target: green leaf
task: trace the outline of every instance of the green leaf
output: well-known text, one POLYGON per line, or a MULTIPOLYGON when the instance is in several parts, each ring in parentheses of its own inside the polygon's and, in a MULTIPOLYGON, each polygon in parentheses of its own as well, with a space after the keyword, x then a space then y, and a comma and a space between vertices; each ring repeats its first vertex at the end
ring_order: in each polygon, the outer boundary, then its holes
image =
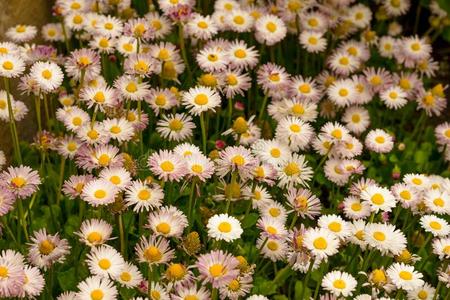
POLYGON ((301 297, 303 289, 303 282, 301 281, 297 281, 295 284, 295 294, 294 299, 298 300, 309 299, 310 299, 311 295, 311 291, 307 286, 304 293, 304 297, 303 298, 301 297))
POLYGON ((429 155, 430 154, 423 150, 417 150, 414 155, 414 160, 416 164, 425 164, 423 163, 427 162, 429 155))
POLYGON ((78 283, 75 268, 70 268, 69 270, 62 272, 58 272, 58 274, 57 278, 60 286, 62 290, 67 291, 71 290, 75 290, 78 283))
POLYGON ((254 286, 252 290, 252 293, 256 294, 267 295, 272 295, 276 293, 277 287, 272 281, 264 279, 265 278, 260 277, 256 277, 254 282, 254 286))
POLYGON ((450 42, 450 26, 448 26, 444 28, 442 34, 442 38, 447 41, 450 42))
POLYGON ((255 225, 259 217, 259 214, 255 213, 249 213, 242 221, 242 226, 243 228, 247 228, 251 227, 255 225))
POLYGON ((272 299, 277 300, 289 300, 286 296, 282 295, 276 295, 272 297, 274 298, 272 299))

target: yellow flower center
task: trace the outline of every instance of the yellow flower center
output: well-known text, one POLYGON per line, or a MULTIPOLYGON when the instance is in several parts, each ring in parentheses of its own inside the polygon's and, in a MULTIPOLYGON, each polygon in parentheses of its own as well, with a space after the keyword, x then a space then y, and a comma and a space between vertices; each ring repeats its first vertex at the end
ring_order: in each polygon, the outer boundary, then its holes
POLYGON ((276 208, 277 207, 273 207, 269 209, 269 214, 273 217, 278 217, 281 213, 280 209, 276 208))
POLYGON ((406 200, 410 200, 412 196, 411 194, 408 190, 404 190, 400 192, 400 195, 402 199, 406 200))
POLYGON ((272 33, 276 31, 277 29, 277 25, 273 22, 268 22, 266 25, 266 29, 270 32, 272 33))
POLYGON ((120 127, 116 125, 115 125, 110 128, 110 132, 114 134, 118 134, 122 131, 120 127))
POLYGON ((353 47, 349 47, 347 50, 347 53, 353 56, 355 56, 359 53, 358 52, 357 48, 353 47))
POLYGON ((82 119, 79 117, 74 117, 72 120, 72 124, 75 126, 79 126, 82 125, 82 119))
POLYGON ((327 248, 327 243, 326 239, 322 237, 318 237, 313 241, 313 245, 316 249, 323 250, 327 248))
POLYGON ((122 46, 122 47, 125 51, 129 52, 133 51, 133 45, 129 43, 124 43, 122 46))
POLYGON ((14 187, 19 188, 23 187, 26 183, 26 179, 22 177, 18 177, 20 176, 16 177, 15 176, 12 180, 11 178, 11 183, 14 187))
POLYGON ((347 286, 346 285, 345 281, 341 279, 338 279, 333 282, 333 286, 338 289, 343 289, 347 286))
POLYGON ((5 266, 0 266, 0 278, 5 279, 9 277, 9 273, 8 268, 4 267, 5 266))
POLYGON ((12 70, 14 68, 14 64, 10 61, 4 61, 2 65, 5 70, 12 70))
POLYGON ((73 142, 69 142, 67 145, 67 150, 71 152, 74 152, 77 148, 77 144, 73 142))
POLYGON ((200 105, 206 105, 208 102, 208 96, 204 94, 197 94, 199 95, 195 96, 194 100, 195 104, 200 105))
POLYGON ((297 124, 294 124, 290 125, 290 130, 295 133, 299 133, 301 131, 301 127, 297 124))
POLYGON ((172 172, 175 168, 172 162, 168 161, 163 161, 165 162, 162 162, 160 166, 163 171, 166 172, 172 172))
POLYGON ((229 74, 226 79, 226 80, 228 84, 228 85, 233 86, 237 85, 238 83, 237 77, 235 75, 231 74, 229 74))
POLYGON ((97 190, 94 193, 95 198, 100 199, 102 199, 106 197, 106 191, 101 189, 97 190))
POLYGON ((399 273, 399 277, 404 280, 408 280, 408 281, 412 279, 412 273, 408 271, 400 271, 399 273))
POLYGON ((111 158, 106 154, 102 154, 98 159, 99 164, 102 166, 107 166, 110 162, 111 158))
POLYGON ((156 262, 161 260, 162 258, 162 254, 158 248, 154 246, 151 246, 146 249, 145 250, 143 254, 146 259, 151 262, 156 262))
POLYGON ((94 95, 93 99, 98 103, 104 103, 105 101, 105 96, 103 92, 99 91, 94 95))
POLYGON ((349 93, 347 89, 343 88, 341 88, 338 93, 340 93, 338 94, 342 97, 346 97, 349 93))
POLYGON ((83 20, 82 16, 78 15, 75 15, 73 18, 73 23, 76 24, 80 24, 84 21, 83 20))
POLYGON ((156 226, 156 230, 160 233, 165 234, 169 234, 171 230, 171 226, 167 223, 166 222, 162 222, 160 223, 156 226))
POLYGON ((278 82, 280 81, 280 77, 278 73, 274 73, 270 75, 269 76, 269 80, 273 81, 274 82, 278 82))
POLYGON ((216 62, 218 60, 218 56, 215 54, 209 54, 207 57, 208 60, 212 62, 216 62))
POLYGON ((309 26, 313 27, 317 27, 319 24, 318 20, 314 18, 310 18, 312 19, 309 19, 307 23, 308 23, 309 26))
POLYGON ((241 59, 246 57, 247 55, 245 51, 241 49, 237 49, 237 51, 236 49, 234 53, 235 57, 236 57, 241 59))
POLYGON ((47 70, 42 71, 41 76, 42 74, 42 77, 48 80, 52 78, 52 74, 50 70, 46 69, 47 70))
POLYGON ((414 183, 416 185, 421 185, 422 184, 422 180, 419 178, 414 178, 412 179, 412 183, 414 183))
POLYGON ((345 66, 349 64, 349 59, 346 57, 341 57, 339 60, 339 62, 340 64, 345 66))
POLYGON ((269 241, 267 244, 267 248, 272 251, 276 251, 279 247, 278 243, 274 241, 269 241))
POLYGON ((385 142, 385 138, 382 136, 377 136, 375 139, 375 141, 379 144, 383 144, 385 142))
POLYGON ((104 294, 102 290, 98 289, 96 289, 92 291, 90 295, 91 296, 91 300, 102 300, 104 298, 104 294))
POLYGON ((98 264, 101 269, 106 270, 110 268, 111 267, 111 263, 110 260, 104 258, 104 259, 99 260, 98 264))
POLYGON ((113 177, 112 175, 110 179, 109 179, 111 183, 113 183, 115 185, 119 185, 121 182, 121 178, 119 176, 115 175, 113 175, 113 177))
POLYGON ((437 198, 433 200, 434 205, 438 206, 439 207, 444 207, 445 203, 443 199, 441 198, 437 198))
POLYGON ((143 201, 147 201, 151 196, 151 192, 149 190, 145 189, 144 189, 140 191, 137 196, 138 196, 139 199, 143 201))
POLYGON ((224 267, 222 264, 214 264, 210 266, 209 270, 210 274, 212 277, 216 278, 225 274, 226 272, 225 268, 224 267))
POLYGON ((382 82, 382 80, 380 76, 376 75, 374 76, 370 79, 370 83, 375 86, 377 86, 381 84, 382 82))
POLYGON ((128 272, 122 272, 120 275, 120 279, 125 282, 129 282, 132 278, 131 274, 128 272))
POLYGON ((96 244, 102 241, 102 236, 99 232, 93 231, 87 235, 87 240, 92 244, 96 244))
POLYGON ((88 130, 87 136, 93 140, 97 139, 99 135, 97 131, 93 129, 89 131, 88 130))
POLYGON ((149 65, 144 61, 140 60, 134 65, 134 70, 141 73, 147 73, 149 69, 149 65))
POLYGON ((135 93, 137 90, 137 85, 133 82, 129 82, 126 87, 125 90, 131 93, 135 93))
POLYGON ((228 288, 232 291, 238 291, 240 287, 240 284, 238 280, 234 279, 229 283, 228 288))
POLYGON ((416 42, 411 44, 411 49, 414 51, 420 51, 421 47, 419 43, 416 42))
POLYGON ((183 128, 184 123, 177 119, 174 119, 169 122, 169 127, 172 131, 176 131, 177 132, 182 130, 183 128))
POLYGON ((204 29, 208 28, 208 24, 204 21, 201 21, 197 23, 197 26, 202 29, 204 29))
POLYGON ((52 242, 48 240, 45 240, 40 243, 38 248, 40 253, 43 255, 49 255, 55 248, 55 244, 52 242))
POLYGON ((239 155, 236 155, 231 159, 232 163, 233 163, 238 166, 241 166, 245 164, 245 160, 243 156, 239 155))
POLYGON ((231 232, 232 227, 230 223, 225 221, 223 222, 221 222, 218 227, 218 230, 223 233, 227 233, 231 232))
POLYGON ((191 167, 192 172, 197 173, 195 174, 199 174, 203 172, 203 168, 202 165, 197 164, 193 164, 191 167))
POLYGON ((441 230, 442 226, 439 222, 433 221, 432 220, 429 224, 430 227, 435 230, 441 230))
POLYGON ((385 241, 386 237, 384 233, 379 231, 375 231, 373 234, 373 238, 378 241, 385 241))
POLYGON ((384 199, 383 195, 379 193, 375 193, 371 198, 372 203, 377 204, 375 205, 380 205, 384 203, 385 200, 384 199))
POLYGON ((299 167, 296 163, 292 162, 290 163, 288 163, 284 168, 284 173, 288 176, 293 176, 300 173, 300 171, 301 171, 299 167))
POLYGON ((266 231, 270 234, 274 235, 277 234, 277 230, 276 228, 272 226, 268 226, 266 229, 266 231))
POLYGON ((243 17, 238 15, 239 16, 235 16, 233 19, 233 22, 239 25, 240 25, 244 24, 245 20, 243 17))
POLYGON ((134 28, 134 34, 137 36, 141 36, 146 32, 146 28, 144 24, 141 23, 137 24, 134 28))
POLYGON ((281 155, 281 151, 277 148, 272 148, 270 151, 271 156, 275 158, 279 158, 281 155))
POLYGON ((378 284, 384 283, 388 280, 387 279, 384 271, 380 269, 375 269, 371 274, 371 278, 374 283, 380 285, 378 284))
POLYGON ((318 41, 318 39, 316 37, 312 36, 308 38, 308 43, 312 45, 317 45, 318 41))
POLYGON ((424 290, 420 290, 422 291, 419 291, 417 295, 419 299, 423 300, 427 299, 428 295, 428 293, 424 290))
POLYGON ((162 23, 158 20, 152 20, 151 25, 155 30, 160 30, 162 27, 162 23))
POLYGON ((173 263, 175 264, 170 265, 168 269, 167 268, 167 273, 168 277, 172 279, 179 280, 183 278, 186 273, 186 269, 183 265, 178 263, 173 263))
POLYGON ((341 231, 342 229, 342 225, 340 223, 336 222, 332 222, 328 225, 328 229, 331 230, 331 231, 336 233, 341 231))
POLYGON ((364 231, 362 230, 357 231, 355 234, 354 234, 357 239, 361 241, 365 240, 364 239, 364 231))

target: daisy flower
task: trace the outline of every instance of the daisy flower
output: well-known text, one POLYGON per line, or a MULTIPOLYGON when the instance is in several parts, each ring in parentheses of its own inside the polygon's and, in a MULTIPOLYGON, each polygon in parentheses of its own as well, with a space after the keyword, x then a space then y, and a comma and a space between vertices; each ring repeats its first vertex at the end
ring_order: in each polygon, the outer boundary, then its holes
POLYGON ((255 37, 258 42, 271 46, 279 42, 286 36, 287 32, 287 28, 282 19, 274 15, 267 14, 257 19, 254 26, 255 30, 255 37))
POLYGON ((249 47, 244 41, 238 40, 234 40, 236 41, 231 41, 225 51, 228 58, 233 68, 239 69, 243 69, 247 70, 255 67, 258 62, 259 55, 257 50, 253 46, 249 47))
POLYGON ((370 131, 369 132, 365 139, 365 145, 368 149, 377 153, 388 153, 392 150, 394 145, 393 138, 392 136, 385 131, 381 129, 374 129, 370 131))
POLYGON ((226 214, 219 214, 211 217, 208 221, 206 226, 208 230, 208 236, 214 239, 219 240, 225 240, 226 242, 230 242, 235 240, 239 238, 243 232, 240 222, 235 218, 226 214))
POLYGON ((252 208, 259 208, 264 205, 272 203, 272 197, 269 192, 268 192, 266 187, 260 185, 256 185, 254 188, 249 186, 244 187, 243 191, 242 192, 244 197, 249 200, 252 201, 252 208))
POLYGON ((310 219, 314 219, 315 217, 320 215, 322 206, 320 201, 310 190, 299 188, 301 189, 290 188, 285 196, 286 196, 289 205, 295 213, 303 218, 307 217, 310 219))
POLYGON ((210 159, 202 154, 194 154, 190 155, 186 158, 187 172, 187 177, 192 178, 196 178, 205 183, 207 179, 211 178, 214 173, 215 169, 214 164, 210 159))
POLYGON ((183 93, 182 102, 187 108, 190 112, 192 114, 197 116, 204 112, 209 111, 215 111, 216 107, 220 106, 221 102, 220 96, 212 89, 208 87, 202 87, 198 86, 193 88, 190 88, 187 92, 183 93))
POLYGON ((443 146, 447 145, 447 147, 450 147, 450 124, 449 122, 445 122, 443 123, 438 125, 435 129, 435 133, 436 141, 439 145, 443 146))
POLYGON ((14 42, 21 43, 27 42, 31 40, 35 37, 37 33, 37 28, 35 27, 36 26, 19 24, 20 25, 13 26, 6 30, 6 36, 10 39, 14 41, 14 42))
POLYGON ((164 198, 164 193, 160 186, 156 184, 146 184, 139 180, 132 182, 130 186, 126 189, 125 194, 125 201, 127 206, 133 206, 134 204, 133 210, 134 212, 148 211, 152 209, 160 207, 164 198))
POLYGON ((209 253, 200 255, 197 260, 196 266, 199 271, 200 275, 200 279, 205 283, 211 283, 213 288, 219 288, 227 285, 239 274, 239 270, 237 269, 239 262, 235 257, 221 250, 214 250, 209 253))
POLYGON ((171 151, 165 150, 161 150, 158 152, 156 152, 150 155, 148 159, 148 165, 150 169, 160 180, 169 181, 174 181, 179 182, 186 173, 186 163, 182 158, 171 151))
POLYGON ((217 35, 218 30, 217 26, 210 16, 203 16, 199 14, 194 13, 190 18, 186 25, 186 29, 187 33, 197 39, 204 40, 208 40, 212 38, 216 33, 217 35))
POLYGON ((390 253, 394 255, 398 255, 406 248, 407 242, 406 238, 403 232, 395 228, 395 226, 390 224, 373 223, 369 223, 365 225, 364 234, 364 239, 369 246, 380 251, 384 255, 390 253))
POLYGON ((125 168, 121 167, 115 167, 111 168, 106 168, 101 170, 99 174, 99 178, 104 179, 109 181, 116 186, 119 190, 123 190, 129 186, 131 182, 131 176, 130 174, 125 168))
POLYGON ((39 175, 37 171, 32 170, 30 167, 22 165, 18 167, 9 167, 0 174, 0 179, 1 181, 0 186, 2 186, 11 192, 17 197, 21 199, 24 199, 30 196, 38 190, 38 186, 42 183, 39 175))
POLYGON ((380 93, 380 98, 381 100, 388 108, 393 109, 398 109, 404 106, 405 106, 408 101, 407 98, 406 100, 407 94, 398 86, 391 86, 386 89, 380 93))
POLYGON ((157 125, 156 131, 159 132, 162 137, 171 141, 181 141, 189 138, 193 135, 192 131, 195 127, 195 125, 192 121, 192 117, 186 114, 177 114, 162 115, 162 119, 158 120, 157 125))
POLYGON ((21 75, 25 70, 25 63, 21 57, 17 55, 9 54, 3 54, 5 55, 0 55, 0 76, 2 77, 11 78, 15 78, 21 75))
POLYGON ((251 15, 249 11, 241 9, 234 9, 228 13, 225 14, 224 22, 228 26, 231 31, 238 32, 238 33, 247 32, 251 31, 254 24, 254 20, 251 15))
POLYGON ((102 179, 96 179, 87 183, 83 188, 81 198, 88 203, 94 207, 102 205, 107 205, 114 202, 118 189, 115 185, 108 180, 102 179))
POLYGON ((156 89, 151 89, 148 95, 145 99, 146 102, 149 103, 156 115, 159 115, 161 111, 162 112, 166 110, 168 110, 174 107, 178 104, 178 102, 175 95, 168 89, 164 89, 154 88, 156 89))
POLYGON ((300 155, 295 153, 287 157, 282 160, 277 168, 278 175, 279 179, 279 185, 282 187, 294 187, 297 185, 307 185, 307 181, 309 181, 312 177, 313 172, 312 168, 308 166, 304 155, 300 155))
POLYGON ((440 214, 446 214, 450 213, 450 196, 448 192, 446 191, 442 191, 442 192, 436 189, 437 190, 430 190, 425 192, 424 196, 424 200, 425 204, 433 213, 440 214))
POLYGON ((423 228, 425 231, 430 233, 435 237, 442 237, 447 236, 450 232, 450 226, 447 222, 447 221, 441 218, 437 217, 433 215, 425 215, 420 218, 420 223, 423 228))
POLYGON ((318 223, 317 223, 319 228, 323 228, 328 230, 332 233, 336 235, 339 239, 344 240, 345 240, 345 238, 351 234, 349 224, 340 217, 341 216, 335 215, 323 215, 318 219, 318 223))
POLYGON ((58 88, 62 83, 64 76, 60 67, 56 64, 52 62, 36 62, 31 66, 30 74, 36 81, 40 88, 46 92, 51 92, 58 88))
POLYGON ((111 239, 111 235, 113 229, 111 225, 105 221, 101 219, 87 219, 89 220, 84 220, 78 232, 74 233, 79 236, 79 240, 83 243, 91 247, 101 245, 105 243, 111 239))
POLYGON ((14 205, 16 201, 15 196, 9 191, 5 189, 1 188, 0 189, 0 216, 4 216, 5 215, 14 208, 14 205))
POLYGON ((140 239, 139 243, 136 245, 135 250, 137 254, 139 262, 148 264, 149 266, 156 265, 164 264, 170 261, 174 256, 175 250, 171 249, 168 240, 162 237, 159 237, 155 235, 151 235, 151 236, 147 238, 143 236, 140 239))
POLYGON ((141 101, 147 98, 149 91, 149 85, 145 82, 141 82, 136 78, 132 76, 128 75, 123 75, 114 81, 114 86, 120 94, 121 97, 127 100, 137 101, 141 101))
POLYGON ((408 291, 413 290, 421 286, 425 283, 422 279, 423 275, 419 272, 415 271, 413 266, 402 263, 393 263, 386 271, 387 276, 388 276, 398 289, 402 289, 408 291))
POLYGON ((223 48, 215 46, 216 47, 210 46, 212 47, 206 47, 199 51, 196 56, 196 60, 200 68, 205 72, 218 72, 223 70, 226 68, 228 61, 226 54, 223 48))
POLYGON ((117 288, 115 287, 114 282, 105 277, 95 276, 91 276, 80 282, 77 286, 79 292, 77 292, 77 299, 116 299, 118 294, 117 288))
POLYGON ((257 160, 253 156, 250 151, 250 150, 242 146, 230 146, 222 150, 219 154, 219 158, 215 160, 216 166, 216 174, 221 177, 225 177, 226 175, 234 172, 238 173, 241 179, 247 179, 252 176, 252 172, 256 166, 257 160))
POLYGON ((436 289, 430 285, 431 284, 425 282, 423 285, 416 288, 407 292, 407 295, 409 299, 411 299, 432 300, 433 299, 436 292, 436 289))
POLYGON ((41 229, 34 232, 30 239, 28 257, 29 261, 34 265, 45 270, 51 267, 56 262, 63 263, 66 257, 69 253, 71 247, 66 239, 61 239, 58 233, 54 235, 48 234, 47 233, 46 229, 41 229))
POLYGON ((81 90, 80 95, 80 99, 86 102, 89 108, 94 107, 100 111, 104 111, 106 107, 111 107, 115 105, 117 101, 115 90, 109 87, 105 86, 99 87, 86 87, 81 90))
POLYGON ((341 296, 345 297, 352 296, 353 292, 356 288, 357 282, 353 276, 348 273, 339 271, 331 271, 324 276, 322 280, 322 286, 325 290, 329 291, 334 295, 338 297, 341 296))
POLYGON ((328 96, 331 101, 339 107, 344 107, 348 106, 354 102, 357 97, 357 93, 356 86, 353 80, 349 79, 338 79, 329 86, 326 91, 328 96))
POLYGON ((158 65, 155 59, 148 53, 137 53, 135 54, 131 54, 125 59, 124 64, 124 70, 126 74, 134 75, 135 76, 148 77, 154 72, 158 71, 157 66, 158 65))
POLYGON ((24 273, 25 281, 22 287, 22 293, 18 296, 22 298, 28 297, 33 299, 41 294, 44 288, 45 284, 45 280, 39 269, 35 267, 29 266, 25 266, 23 270, 24 273))
POLYGON ((418 191, 423 191, 429 188, 429 179, 426 175, 422 174, 416 174, 408 173, 410 174, 405 174, 402 181, 418 191))
POLYGON ((160 235, 166 237, 173 237, 180 238, 188 224, 187 217, 180 210, 173 206, 160 207, 159 210, 151 212, 148 216, 148 223, 146 227, 151 229, 156 235, 160 235))
POLYGON ((143 280, 143 277, 141 273, 137 267, 131 263, 125 262, 115 278, 114 279, 119 282, 122 286, 124 286, 128 288, 134 288, 138 286, 143 280))
POLYGON ((337 122, 331 123, 333 122, 328 122, 323 125, 321 129, 321 133, 322 133, 333 142, 340 142, 340 141, 348 139, 349 135, 349 133, 348 129, 339 123, 337 122))
POLYGON ((256 243, 257 249, 261 249, 261 253, 264 257, 269 259, 274 262, 280 261, 284 259, 286 256, 288 248, 287 242, 281 239, 276 239, 264 237, 259 237, 256 243))
POLYGON ((333 233, 326 229, 320 228, 308 228, 303 237, 303 242, 306 248, 310 250, 313 255, 318 259, 327 259, 328 256, 332 256, 338 252, 339 243, 339 239, 333 233))
POLYGON ((442 238, 437 238, 433 239, 432 245, 433 253, 439 257, 439 259, 449 258, 450 256, 450 238, 446 237, 440 237, 442 238))
POLYGON ((242 73, 239 69, 233 70, 228 69, 219 75, 219 79, 224 83, 221 88, 222 93, 229 99, 233 99, 237 95, 244 96, 244 94, 251 86, 251 77, 246 73, 242 73))
POLYGON ((299 118, 295 117, 285 117, 277 125, 275 134, 275 138, 279 140, 287 141, 289 146, 292 151, 296 152, 300 150, 304 150, 308 148, 311 140, 314 135, 314 131, 311 125, 303 121, 299 118))
POLYGON ((306 30, 305 30, 300 33, 299 38, 299 43, 305 48, 307 52, 312 53, 318 53, 322 52, 326 49, 327 45, 327 40, 323 37, 323 33, 314 31, 306 30))
POLYGON ((346 128, 352 132, 358 135, 362 133, 369 127, 370 123, 370 119, 369 112, 365 108, 357 106, 349 106, 345 111, 342 117, 342 121, 345 125, 346 128))
POLYGON ((360 196, 362 200, 368 202, 371 206, 371 211, 376 213, 380 211, 391 211, 396 205, 395 197, 392 194, 389 189, 375 185, 370 185, 363 191, 362 191, 360 196))
POLYGON ((77 49, 71 52, 65 63, 65 68, 67 75, 77 80, 81 80, 82 73, 84 73, 85 78, 83 79, 89 80, 93 79, 99 76, 101 71, 100 58, 98 54, 93 50, 85 48, 77 49))
POLYGON ((195 285, 181 286, 175 290, 173 294, 170 296, 175 300, 185 300, 190 298, 188 297, 192 297, 192 299, 202 300, 206 300, 210 299, 210 294, 208 290, 204 287, 199 287, 199 288, 194 284, 195 285))
POLYGON ((124 266, 125 262, 122 256, 112 247, 108 245, 102 245, 98 247, 92 247, 90 252, 87 256, 87 264, 89 269, 92 274, 102 277, 109 277, 113 278, 119 275, 121 270, 124 266))
POLYGON ((251 145, 252 151, 256 156, 259 159, 264 162, 274 165, 278 165, 283 159, 291 154, 289 147, 277 139, 269 140, 260 139, 251 145))
POLYGON ((17 261, 11 260, 11 256, 4 252, 3 251, 0 260, 0 269, 4 275, 0 281, 0 296, 5 298, 18 296, 23 291, 23 287, 25 283, 26 279, 24 269, 23 261, 17 261))

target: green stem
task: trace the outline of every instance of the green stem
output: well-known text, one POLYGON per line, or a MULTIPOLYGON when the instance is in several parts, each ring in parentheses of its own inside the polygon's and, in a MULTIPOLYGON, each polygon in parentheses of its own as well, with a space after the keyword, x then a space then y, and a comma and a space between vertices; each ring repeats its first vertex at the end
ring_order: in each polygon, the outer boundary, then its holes
POLYGON ((35 103, 36 115, 38 126, 38 132, 40 133, 42 130, 41 111, 41 100, 39 95, 36 95, 35 98, 35 103))
POLYGON ((46 120, 46 124, 48 129, 51 129, 50 121, 50 117, 48 103, 47 94, 45 93, 43 93, 44 101, 44 107, 46 120))
POLYGON ((258 120, 261 121, 263 119, 266 105, 267 105, 268 98, 268 94, 267 92, 264 96, 261 108, 260 109, 258 120))
POLYGON ((58 185, 58 187, 56 199, 56 203, 58 206, 60 205, 61 191, 64 179, 65 166, 65 162, 66 160, 64 156, 61 161, 59 178, 58 185))
POLYGON ((20 199, 16 202, 18 202, 19 223, 21 224, 25 237, 25 238, 28 243, 29 239, 26 219, 24 216, 24 211, 23 206, 22 199, 20 199))
POLYGON ((207 146, 206 148, 207 141, 207 137, 205 124, 204 115, 202 112, 200 115, 200 121, 202 136, 202 142, 203 152, 206 156, 207 154, 207 146))
POLYGON ((9 79, 5 77, 4 78, 4 85, 6 90, 7 96, 8 111, 9 117, 10 126, 11 134, 11 138, 13 143, 14 151, 17 163, 21 165, 22 164, 22 160, 18 135, 17 129, 15 121, 14 116, 10 91, 9 79))
POLYGON ((63 33, 65 43, 66 47, 66 49, 69 53, 71 49, 70 48, 70 44, 68 39, 67 32, 65 27, 64 20, 61 20, 62 33, 63 33))
POLYGON ((184 40, 184 30, 183 25, 180 21, 178 24, 178 33, 179 43, 182 55, 184 61, 186 66, 186 70, 188 75, 188 82, 189 84, 192 80, 192 74, 190 68, 185 45, 184 40))
POLYGON ((125 241, 126 243, 125 234, 123 221, 123 217, 121 213, 120 212, 117 216, 117 220, 119 229, 120 245, 120 251, 123 257, 126 257, 126 248, 125 241))
POLYGON ((193 209, 193 203, 195 191, 196 185, 196 181, 194 178, 192 181, 190 193, 188 205, 188 215, 189 227, 193 225, 194 221, 192 219, 191 221, 191 217, 193 209))
POLYGON ((314 263, 314 258, 311 258, 310 264, 303 283, 303 286, 300 299, 305 299, 304 297, 307 286, 311 275, 311 271, 313 267, 314 263))

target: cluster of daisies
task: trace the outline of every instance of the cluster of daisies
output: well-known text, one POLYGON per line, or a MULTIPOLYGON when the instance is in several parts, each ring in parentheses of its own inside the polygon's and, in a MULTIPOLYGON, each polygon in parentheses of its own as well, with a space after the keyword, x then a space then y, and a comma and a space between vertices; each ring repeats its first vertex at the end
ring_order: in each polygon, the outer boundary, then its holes
POLYGON ((169 0, 147 1, 115 0, 56 0, 53 9, 54 23, 44 24, 38 34, 48 44, 33 44, 39 28, 21 24, 6 30, 7 41, 0 42, 0 120, 10 127, 13 154, 7 159, 0 150, 0 224, 4 242, 0 243, 0 298, 78 300, 149 299, 153 300, 264 299, 406 299, 435 300, 450 296, 450 183, 448 167, 450 160, 450 137, 445 84, 435 80, 441 66, 432 57, 432 42, 450 23, 449 13, 432 0, 428 8, 409 0, 379 0, 369 3, 352 0, 283 0, 268 2, 225 0, 169 0), (30 111, 35 112, 36 134, 32 143, 21 141, 17 123, 32 117, 30 111), (421 10, 428 10, 430 27, 422 37, 417 33, 421 10), (412 25, 405 21, 413 15, 417 19, 412 25))

